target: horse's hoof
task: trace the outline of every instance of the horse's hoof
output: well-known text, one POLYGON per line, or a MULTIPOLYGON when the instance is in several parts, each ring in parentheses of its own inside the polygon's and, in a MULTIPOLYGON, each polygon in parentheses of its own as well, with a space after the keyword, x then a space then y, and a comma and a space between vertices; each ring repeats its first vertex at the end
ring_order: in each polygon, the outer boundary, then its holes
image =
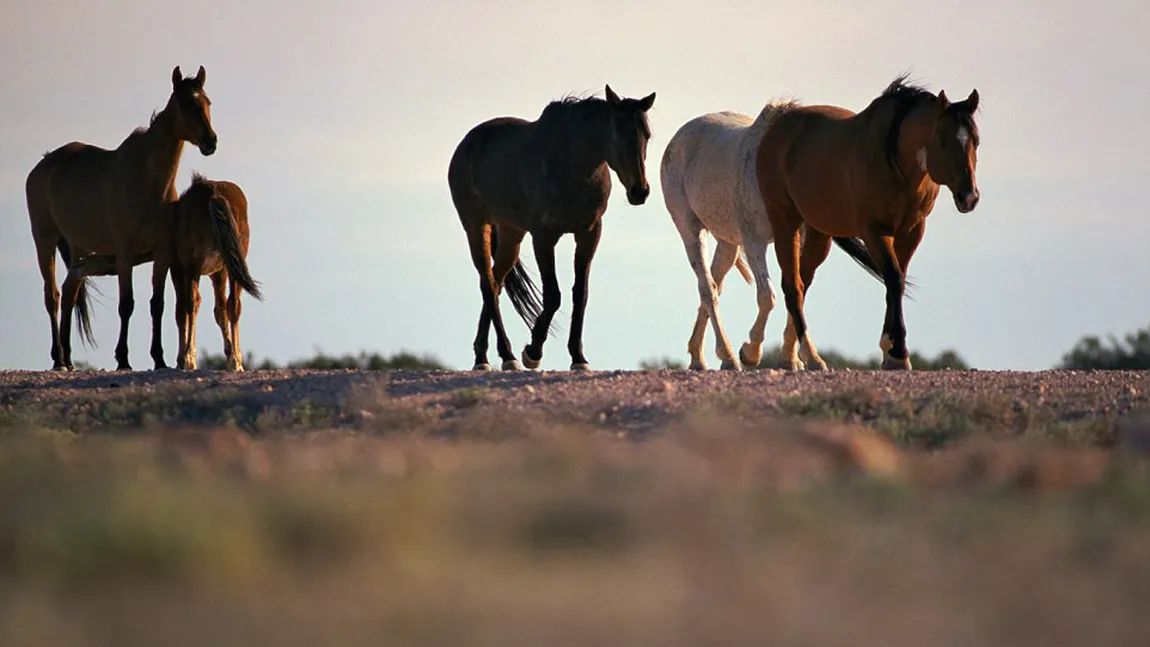
POLYGON ((117 366, 116 370, 124 372, 131 371, 133 370, 130 364, 121 364, 117 366))
POLYGON ((480 363, 476 363, 473 367, 472 371, 479 371, 484 372, 494 370, 490 363, 486 362, 482 362, 480 363))
POLYGON ((51 370, 61 372, 67 372, 75 370, 70 366, 62 364, 55 364, 51 370))
POLYGON ((503 371, 522 371, 523 367, 518 360, 514 359, 503 361, 502 368, 503 371))
POLYGON ((885 354, 882 365, 883 370, 897 370, 908 371, 912 370, 911 362, 909 356, 905 358, 899 359, 893 357, 885 354))
POLYGON ((739 353, 739 358, 744 367, 755 367, 760 364, 762 357, 762 348, 761 344, 752 344, 746 341, 741 347, 739 353))
POLYGON ((805 364, 800 360, 795 360, 793 363, 786 360, 780 360, 778 367, 779 369, 790 372, 795 372, 805 370, 805 364))
POLYGON ((704 362, 700 361, 698 362, 692 361, 689 366, 689 370, 696 371, 706 371, 708 367, 704 362))
POLYGON ((725 360, 721 364, 721 370, 728 371, 742 371, 743 369, 742 365, 737 361, 725 360))
POLYGON ((825 371, 829 370, 825 362, 820 358, 805 363, 805 370, 810 371, 825 371))
POLYGON ((542 356, 533 359, 528 353, 528 349, 525 347, 522 353, 522 360, 526 368, 534 370, 539 368, 541 364, 542 356))
POLYGON ((586 372, 591 370, 588 362, 575 362, 571 364, 570 369, 571 371, 582 372, 586 372))

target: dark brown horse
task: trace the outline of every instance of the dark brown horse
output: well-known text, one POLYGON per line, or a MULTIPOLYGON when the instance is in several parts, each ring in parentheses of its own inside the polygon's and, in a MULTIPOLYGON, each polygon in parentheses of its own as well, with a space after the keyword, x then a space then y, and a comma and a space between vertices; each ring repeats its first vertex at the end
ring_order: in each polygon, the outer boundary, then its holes
POLYGON ((975 175, 979 131, 973 117, 980 100, 976 89, 963 101, 951 103, 943 91, 937 95, 907 82, 904 75, 894 81, 858 115, 841 107, 789 105, 764 134, 755 159, 758 183, 775 239, 786 304, 790 318, 782 355, 783 366, 794 367, 800 363, 796 343, 801 346, 808 368, 826 368, 810 338, 802 306, 816 270, 829 253, 832 238, 861 238, 871 259, 855 259, 881 268, 886 288, 886 314, 880 342, 884 369, 911 369, 902 306, 907 267, 925 232, 925 221, 933 207, 941 185, 950 188, 958 212, 970 213, 980 200, 975 175), (800 244, 800 230, 804 224, 806 233, 800 244))
MULTIPOLYGON (((154 115, 148 128, 135 130, 113 151, 74 141, 46 154, 30 172, 26 182, 26 196, 37 258, 44 283, 44 301, 51 323, 53 369, 71 371, 71 317, 74 306, 82 340, 92 342, 84 273, 70 272, 63 286, 63 309, 58 323, 57 316, 61 295, 55 281, 55 255, 58 249, 67 266, 86 254, 114 255, 119 283, 120 332, 115 354, 118 369, 130 369, 127 342, 129 320, 135 307, 131 277, 133 265, 150 259, 159 230, 154 221, 160 206, 178 198, 174 183, 184 142, 195 144, 204 156, 216 151, 217 138, 210 121, 210 102, 203 89, 206 73, 201 65, 195 78, 183 78, 178 65, 172 72, 172 92, 164 109, 154 115)), ((152 309, 162 308, 164 278, 160 276, 160 289, 154 291, 152 309)))
MULTIPOLYGON (((242 188, 231 182, 210 180, 193 173, 192 185, 175 202, 165 206, 163 215, 156 217, 161 227, 154 256, 154 281, 163 289, 164 277, 170 270, 176 298, 175 310, 179 341, 177 368, 191 370, 197 369, 196 322, 200 304, 199 281, 204 274, 211 277, 214 295, 214 315, 222 335, 224 353, 229 371, 243 371, 242 356, 239 341, 239 321, 242 310, 240 289, 246 291, 257 299, 262 299, 258 282, 253 279, 246 262, 249 245, 248 203, 242 188)), ((110 274, 115 272, 115 258, 110 256, 90 255, 77 261, 73 270, 85 277, 110 274)), ((160 337, 162 309, 152 311, 153 321, 152 354, 159 368, 163 363, 163 351, 160 337)))
POLYGON ((487 354, 490 325, 494 324, 503 370, 521 370, 506 334, 500 312, 499 297, 505 282, 514 307, 531 329, 531 342, 523 349, 523 360, 528 368, 537 368, 542 360, 543 346, 561 299, 555 268, 554 248, 563 234, 575 235, 574 309, 568 346, 574 371, 589 369, 581 344, 590 266, 599 241, 611 187, 611 169, 625 186, 629 203, 643 205, 650 191, 645 172, 646 147, 651 135, 646 114, 656 100, 654 92, 642 99, 621 98, 607 85, 605 98, 568 99, 550 103, 535 122, 509 116, 483 122, 467 133, 451 157, 448 178, 452 199, 468 239, 472 260, 479 274, 483 303, 474 346, 475 370, 490 370, 487 354), (530 232, 543 283, 542 300, 518 259, 521 241, 530 232))

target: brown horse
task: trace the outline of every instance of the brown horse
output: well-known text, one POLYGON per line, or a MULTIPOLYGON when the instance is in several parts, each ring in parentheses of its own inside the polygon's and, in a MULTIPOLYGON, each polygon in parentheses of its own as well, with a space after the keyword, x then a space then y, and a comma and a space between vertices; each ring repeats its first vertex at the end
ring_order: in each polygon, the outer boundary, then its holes
POLYGON ((910 370, 902 305, 907 267, 925 232, 925 224, 942 184, 950 189, 958 212, 970 213, 980 201, 975 172, 979 132, 973 117, 980 100, 976 89, 963 101, 951 103, 943 91, 936 95, 901 78, 895 80, 859 114, 837 106, 804 106, 789 104, 763 136, 755 158, 760 191, 775 239, 789 321, 781 361, 785 368, 800 366, 796 343, 801 346, 808 368, 826 369, 811 340, 803 311, 803 302, 818 266, 827 258, 832 238, 861 238, 874 264, 882 270, 886 291, 886 314, 880 343, 884 368, 910 370), (806 234, 800 243, 800 229, 805 225, 806 234))
MULTIPOLYGON (((246 262, 249 245, 248 203, 242 188, 231 182, 210 180, 194 173, 191 186, 181 194, 177 202, 165 206, 165 213, 157 218, 161 227, 154 256, 154 282, 163 288, 164 276, 170 270, 176 298, 176 317, 179 341, 177 368, 189 370, 197 369, 196 324, 200 303, 199 280, 203 275, 211 276, 214 294, 214 315, 221 332, 228 371, 244 371, 239 341, 239 321, 242 310, 240 289, 262 300, 259 283, 252 278, 246 262)), ((115 270, 115 258, 110 256, 90 255, 78 261, 72 270, 85 277, 112 274, 115 270)), ((161 310, 152 310, 153 326, 152 355, 161 365, 163 354, 160 332, 161 310)))
POLYGON ((221 332, 228 371, 243 371, 239 337, 239 321, 242 309, 240 290, 244 290, 257 299, 263 299, 258 284, 252 277, 246 263, 250 234, 247 214, 248 202, 241 188, 232 182, 207 180, 196 173, 191 186, 181 195, 175 208, 176 216, 171 242, 172 278, 176 293, 176 316, 179 333, 178 368, 196 370, 196 321, 200 304, 199 281, 202 275, 210 276, 214 293, 214 315, 221 332))
MULTIPOLYGON (((84 273, 70 272, 62 287, 63 307, 58 324, 57 315, 62 295, 55 282, 55 254, 58 249, 69 268, 75 260, 88 254, 114 255, 119 284, 120 333, 115 355, 119 370, 130 370, 127 342, 129 320, 135 307, 131 277, 133 265, 149 260, 160 230, 154 221, 160 206, 178 198, 174 183, 185 140, 197 146, 205 157, 215 152, 218 140, 210 121, 210 102, 203 89, 206 73, 201 65, 195 78, 183 78, 178 65, 172 72, 172 92, 164 109, 154 114, 148 127, 135 130, 113 151, 74 141, 46 154, 30 172, 26 182, 26 196, 37 258, 44 283, 44 301, 51 323, 53 369, 71 371, 71 316, 74 307, 82 340, 92 342, 84 273)), ((160 290, 154 290, 152 309, 163 311, 163 276, 159 277, 160 290)))
POLYGON ((605 99, 594 97, 556 101, 546 106, 536 122, 506 116, 481 123, 467 133, 454 152, 449 165, 448 180, 452 199, 468 239, 472 260, 479 274, 483 302, 474 349, 476 370, 490 370, 487 358, 489 327, 494 324, 503 370, 521 369, 505 332, 498 301, 505 282, 514 307, 531 329, 531 342, 523 349, 523 359, 528 368, 537 368, 542 360, 543 345, 562 299, 555 271, 555 246, 562 235, 575 235, 574 307, 568 347, 574 371, 589 369, 581 344, 590 266, 599 241, 611 187, 611 169, 620 177, 631 205, 643 205, 650 191, 645 172, 646 147, 651 135, 646 115, 656 99, 653 93, 642 99, 621 98, 607 85, 605 99), (541 305, 536 288, 518 259, 520 243, 529 232, 544 285, 541 305))

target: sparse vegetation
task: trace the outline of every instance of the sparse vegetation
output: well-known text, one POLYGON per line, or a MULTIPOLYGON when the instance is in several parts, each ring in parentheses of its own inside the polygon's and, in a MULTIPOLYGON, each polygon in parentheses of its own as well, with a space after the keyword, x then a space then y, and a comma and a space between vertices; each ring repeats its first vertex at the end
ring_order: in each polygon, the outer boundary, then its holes
MULTIPOLYGON (((341 356, 331 356, 317 349, 316 355, 310 358, 290 361, 285 366, 267 358, 257 359, 250 351, 245 357, 244 366, 250 370, 303 369, 326 370, 369 370, 373 371, 392 370, 447 370, 446 366, 431 354, 420 355, 406 351, 387 356, 362 351, 357 355, 346 354, 341 356)), ((227 364, 225 356, 204 353, 201 357, 200 367, 211 370, 224 370, 227 364)))
POLYGON ((1131 370, 1150 369, 1150 326, 1128 334, 1121 340, 1112 335, 1105 344, 1098 336, 1089 336, 1082 338, 1063 358, 1059 368, 1085 370, 1093 369, 1112 370, 1131 370))

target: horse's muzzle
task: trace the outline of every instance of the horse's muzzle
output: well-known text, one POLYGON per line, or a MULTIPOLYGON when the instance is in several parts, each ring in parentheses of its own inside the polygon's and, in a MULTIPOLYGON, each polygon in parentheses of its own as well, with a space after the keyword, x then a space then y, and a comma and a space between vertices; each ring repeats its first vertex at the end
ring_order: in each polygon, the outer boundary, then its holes
POLYGON ((980 192, 976 188, 969 191, 954 194, 954 199, 957 210, 961 213, 969 213, 974 210, 978 203, 980 198, 980 192))
POLYGON ((644 185, 627 191, 627 197, 630 204, 636 206, 643 205, 650 194, 650 189, 648 185, 644 185))
POLYGON ((214 134, 212 136, 206 137, 199 143, 198 147, 201 153, 205 156, 209 156, 216 152, 218 139, 214 134))

